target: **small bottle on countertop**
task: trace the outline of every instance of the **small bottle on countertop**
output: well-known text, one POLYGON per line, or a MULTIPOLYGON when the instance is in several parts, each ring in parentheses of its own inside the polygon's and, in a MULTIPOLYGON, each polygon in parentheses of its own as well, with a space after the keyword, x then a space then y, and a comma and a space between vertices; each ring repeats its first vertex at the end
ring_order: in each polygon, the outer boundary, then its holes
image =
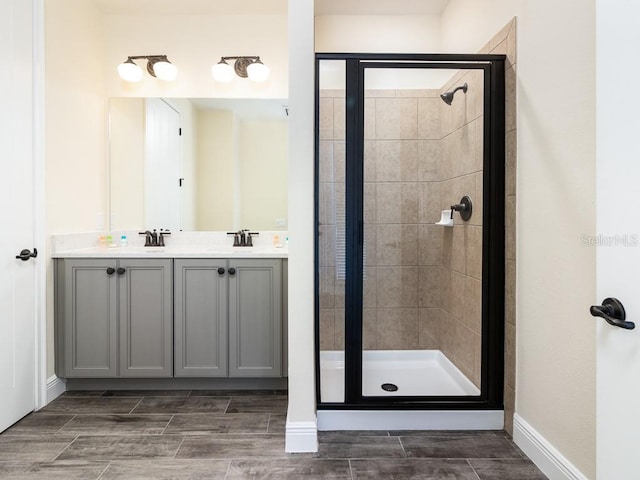
POLYGON ((280 248, 282 247, 282 243, 281 245, 280 240, 279 235, 275 234, 274 236, 273 234, 273 247, 276 248, 280 248))
POLYGON ((128 240, 126 235, 124 234, 122 234, 120 238, 120 246, 123 247, 127 247, 128 245, 128 240))

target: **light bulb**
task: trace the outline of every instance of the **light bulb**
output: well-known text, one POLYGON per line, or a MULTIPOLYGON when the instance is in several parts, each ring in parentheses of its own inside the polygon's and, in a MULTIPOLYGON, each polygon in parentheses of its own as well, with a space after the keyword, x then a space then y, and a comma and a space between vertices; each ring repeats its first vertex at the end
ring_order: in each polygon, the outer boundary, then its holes
POLYGON ((124 80, 130 82, 138 82, 143 78, 143 73, 141 69, 129 58, 127 61, 117 66, 119 76, 124 80))
POLYGON ((177 75, 177 67, 171 63, 167 60, 161 60, 153 64, 153 69, 155 73, 157 78, 166 81, 172 81, 176 79, 177 75))
POLYGON ((212 67, 212 75, 215 80, 221 82, 227 83, 232 81, 234 72, 232 68, 226 61, 222 60, 212 67))
POLYGON ((269 73, 269 69, 259 59, 247 66, 247 74, 250 80, 257 82, 262 82, 268 79, 269 73))

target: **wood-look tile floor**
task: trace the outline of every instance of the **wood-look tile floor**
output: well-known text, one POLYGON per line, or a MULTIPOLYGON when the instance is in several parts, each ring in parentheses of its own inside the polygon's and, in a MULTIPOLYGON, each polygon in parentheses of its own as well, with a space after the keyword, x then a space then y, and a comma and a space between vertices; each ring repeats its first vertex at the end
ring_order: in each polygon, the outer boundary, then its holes
POLYGON ((312 454, 285 454, 284 435, 287 401, 286 392, 276 391, 109 391, 105 392, 68 392, 40 411, 31 414, 0 435, 0 479, 97 480, 127 479, 359 479, 537 480, 546 478, 516 446, 505 432, 392 431, 388 432, 319 432, 319 452, 312 454))

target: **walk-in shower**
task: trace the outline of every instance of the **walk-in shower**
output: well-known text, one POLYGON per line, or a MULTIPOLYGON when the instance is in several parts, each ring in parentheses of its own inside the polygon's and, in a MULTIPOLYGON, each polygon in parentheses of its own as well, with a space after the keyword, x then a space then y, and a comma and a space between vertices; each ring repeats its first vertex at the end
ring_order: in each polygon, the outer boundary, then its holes
MULTIPOLYGON (((401 424, 387 418, 378 424, 386 428, 498 428, 502 427, 504 256, 504 56, 495 55, 341 55, 317 54, 316 205, 316 306, 317 388, 319 428, 336 428, 329 415, 349 409, 350 416, 339 415, 341 428, 359 428, 347 420, 366 410, 367 415, 413 410, 412 420, 401 424), (435 412, 464 413, 464 421, 433 422, 435 412), (416 414, 419 409, 429 413, 426 418, 416 414), (475 411, 481 420, 468 420, 475 411)), ((376 429, 376 421, 368 417, 364 427, 376 429)))

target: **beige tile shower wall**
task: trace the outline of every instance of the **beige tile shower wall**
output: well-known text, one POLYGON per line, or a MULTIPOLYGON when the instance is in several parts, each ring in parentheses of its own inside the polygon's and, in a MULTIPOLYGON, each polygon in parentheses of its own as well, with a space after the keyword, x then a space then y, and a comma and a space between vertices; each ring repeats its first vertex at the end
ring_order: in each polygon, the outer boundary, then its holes
POLYGON ((340 243, 339 233, 344 233, 345 156, 344 91, 336 90, 326 90, 321 92, 319 111, 320 122, 319 131, 319 270, 320 348, 324 350, 342 349, 344 344, 344 257, 337 254, 340 243))
MULTIPOLYGON (((428 197, 430 214, 438 210, 440 173, 438 167, 442 153, 441 142, 440 100, 436 90, 368 90, 365 96, 364 194, 365 258, 363 313, 365 349, 439 349, 439 326, 443 313, 439 306, 440 274, 442 259, 440 229, 434 226, 437 215, 428 215, 422 198, 428 197)), ((344 91, 321 91, 320 108, 320 259, 320 344, 322 349, 342 349, 344 344, 344 280, 338 256, 340 231, 345 226, 341 211, 344 205, 344 91)))
POLYGON ((439 202, 437 208, 430 207, 428 220, 435 219, 441 211, 460 201, 464 195, 470 196, 473 203, 473 213, 469 221, 462 221, 459 214, 454 214, 454 228, 437 227, 442 251, 440 275, 439 307, 442 312, 438 325, 441 350, 467 377, 480 387, 481 352, 482 266, 483 125, 483 76, 481 70, 458 72, 438 93, 443 93, 465 83, 469 85, 466 94, 461 91, 457 92, 451 106, 440 101, 442 137, 441 143, 442 155, 438 167, 439 202))
POLYGON ((504 390, 505 430, 513 434, 513 417, 515 406, 516 336, 515 296, 516 286, 516 254, 515 250, 516 238, 516 167, 517 147, 516 140, 517 136, 516 113, 516 75, 517 69, 516 46, 516 19, 514 18, 493 38, 485 48, 489 53, 506 55, 506 102, 505 129, 506 133, 505 198, 505 234, 506 238, 505 263, 505 382, 504 390))

